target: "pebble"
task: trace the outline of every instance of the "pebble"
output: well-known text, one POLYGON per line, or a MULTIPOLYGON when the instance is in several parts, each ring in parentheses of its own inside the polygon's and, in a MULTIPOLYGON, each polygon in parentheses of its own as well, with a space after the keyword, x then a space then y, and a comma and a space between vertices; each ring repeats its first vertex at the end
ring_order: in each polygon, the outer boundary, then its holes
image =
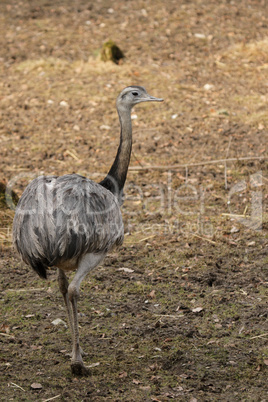
POLYGON ((206 39, 206 35, 200 33, 196 33, 193 35, 197 38, 202 39, 206 39))
POLYGON ((203 88, 204 88, 204 90, 208 91, 214 88, 214 85, 210 84, 205 84, 203 88))
POLYGON ((63 107, 68 107, 69 106, 67 102, 63 100, 64 101, 62 101, 58 104, 63 107))
POLYGON ((67 329, 67 325, 62 319, 58 318, 54 320, 53 319, 52 324, 56 326, 58 325, 62 325, 61 324, 65 326, 67 329))

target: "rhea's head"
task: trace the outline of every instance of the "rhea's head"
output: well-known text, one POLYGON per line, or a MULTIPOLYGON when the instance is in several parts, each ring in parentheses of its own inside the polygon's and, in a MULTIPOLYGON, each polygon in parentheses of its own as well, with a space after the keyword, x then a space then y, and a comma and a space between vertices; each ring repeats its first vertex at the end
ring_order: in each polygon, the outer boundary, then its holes
POLYGON ((123 89, 123 90, 120 94, 117 99, 116 104, 118 111, 125 111, 129 110, 129 111, 137 104, 143 102, 155 101, 159 102, 163 101, 163 99, 154 97, 148 94, 144 87, 138 86, 130 86, 123 89))

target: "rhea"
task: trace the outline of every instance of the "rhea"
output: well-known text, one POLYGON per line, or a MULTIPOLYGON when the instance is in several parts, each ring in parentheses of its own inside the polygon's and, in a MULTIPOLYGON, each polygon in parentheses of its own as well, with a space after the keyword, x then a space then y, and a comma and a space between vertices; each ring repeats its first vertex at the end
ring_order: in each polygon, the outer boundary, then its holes
POLYGON ((57 267, 59 288, 64 298, 72 339, 71 369, 73 374, 80 375, 88 375, 88 369, 84 364, 82 357, 83 353, 79 343, 77 304, 81 282, 90 271, 99 265, 109 251, 114 247, 122 244, 124 236, 124 230, 120 206, 123 201, 123 189, 126 179, 131 155, 132 139, 131 108, 137 104, 143 102, 163 100, 149 95, 143 87, 137 86, 131 86, 124 89, 117 98, 116 105, 121 129, 119 145, 115 159, 107 175, 100 183, 96 183, 87 178, 77 174, 69 174, 61 176, 40 176, 33 180, 26 188, 17 206, 13 224, 13 238, 14 244, 24 262, 32 267, 40 277, 47 278, 47 267, 57 267), (69 271, 76 271, 70 285, 65 274, 69 271))

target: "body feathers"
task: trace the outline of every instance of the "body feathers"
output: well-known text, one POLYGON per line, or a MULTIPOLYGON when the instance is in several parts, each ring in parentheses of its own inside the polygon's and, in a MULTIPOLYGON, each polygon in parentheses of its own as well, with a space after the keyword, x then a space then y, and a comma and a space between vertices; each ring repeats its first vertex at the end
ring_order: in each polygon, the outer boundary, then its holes
POLYGON ((110 191, 98 184, 86 178, 76 174, 60 176, 40 176, 30 183, 23 194, 18 204, 14 220, 13 231, 14 244, 25 262, 30 265, 42 277, 46 277, 46 267, 56 266, 64 270, 72 270, 76 268, 81 257, 88 253, 107 253, 113 246, 122 244, 124 235, 122 218, 118 200, 110 191))

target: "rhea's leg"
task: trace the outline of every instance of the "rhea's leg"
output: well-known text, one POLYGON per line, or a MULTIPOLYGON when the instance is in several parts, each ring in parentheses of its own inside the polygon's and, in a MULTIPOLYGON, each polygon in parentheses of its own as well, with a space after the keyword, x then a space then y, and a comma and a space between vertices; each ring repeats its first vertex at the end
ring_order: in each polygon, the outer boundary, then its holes
POLYGON ((72 337, 73 340, 73 320, 72 316, 71 307, 70 301, 68 295, 68 291, 69 283, 67 278, 63 270, 59 269, 58 270, 58 280, 59 288, 63 296, 67 312, 68 321, 72 337))
POLYGON ((88 371, 83 362, 79 342, 78 316, 77 315, 77 303, 79 296, 80 285, 85 276, 93 269, 99 264, 104 257, 104 254, 86 254, 81 260, 79 264, 75 275, 71 283, 68 288, 68 296, 72 307, 73 329, 73 344, 71 364, 72 373, 78 375, 87 375, 88 371))
MULTIPOLYGON (((67 278, 63 270, 59 269, 58 270, 58 280, 59 288, 63 296, 67 312, 68 323, 70 328, 72 339, 72 343, 73 341, 73 336, 74 332, 73 327, 73 320, 72 309, 69 297, 68 296, 68 291, 69 283, 67 278)), ((86 354, 82 349, 83 348, 80 348, 80 352, 82 356, 86 354)))

